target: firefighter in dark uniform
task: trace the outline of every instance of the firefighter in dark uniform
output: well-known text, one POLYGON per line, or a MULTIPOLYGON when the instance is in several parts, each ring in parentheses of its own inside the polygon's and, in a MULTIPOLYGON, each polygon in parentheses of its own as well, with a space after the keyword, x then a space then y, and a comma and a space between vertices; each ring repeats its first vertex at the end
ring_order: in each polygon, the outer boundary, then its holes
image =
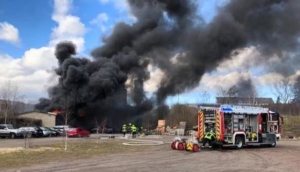
POLYGON ((203 142, 202 148, 204 148, 207 142, 209 144, 209 148, 213 147, 212 146, 212 142, 213 142, 215 138, 215 134, 211 128, 210 131, 205 133, 204 137, 203 142))
POLYGON ((132 130, 132 126, 130 122, 127 127, 127 133, 130 134, 132 133, 131 128, 132 130))
POLYGON ((124 138, 127 132, 127 128, 126 124, 123 124, 122 130, 123 136, 124 138))

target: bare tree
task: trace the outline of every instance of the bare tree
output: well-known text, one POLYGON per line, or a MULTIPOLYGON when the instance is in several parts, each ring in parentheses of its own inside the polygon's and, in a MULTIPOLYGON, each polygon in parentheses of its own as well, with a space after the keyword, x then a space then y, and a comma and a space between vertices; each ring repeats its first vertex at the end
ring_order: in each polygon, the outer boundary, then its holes
POLYGON ((25 97, 24 95, 20 95, 21 87, 19 84, 10 80, 8 80, 4 82, 1 87, 1 99, 0 106, 2 115, 4 114, 4 120, 5 125, 8 121, 7 121, 11 116, 21 112, 24 108, 24 104, 23 102, 25 97))
POLYGON ((186 106, 188 105, 182 105, 178 104, 171 107, 170 115, 166 118, 167 124, 167 125, 171 126, 175 126, 179 125, 179 122, 183 121, 187 122, 186 123, 187 128, 191 128, 195 125, 197 124, 197 108, 186 106))
POLYGON ((148 113, 144 115, 142 119, 142 126, 149 131, 151 129, 152 129, 157 126, 157 121, 155 120, 157 120, 152 113, 148 113))
POLYGON ((226 89, 221 86, 220 85, 217 95, 220 97, 222 97, 221 101, 223 101, 220 103, 232 103, 233 100, 234 102, 234 98, 237 97, 237 91, 235 87, 233 87, 226 89))
POLYGON ((23 133, 24 141, 24 145, 25 149, 28 148, 30 148, 32 144, 31 141, 32 135, 31 131, 25 130, 24 131, 24 135, 23 133))
POLYGON ((221 86, 220 86, 217 94, 219 95, 217 96, 228 97, 236 97, 237 91, 236 89, 235 91, 235 87, 232 87, 228 89, 226 89, 221 86))
POLYGON ((68 147, 68 137, 67 133, 66 126, 68 126, 69 115, 72 113, 70 103, 71 101, 69 99, 68 95, 65 95, 64 99, 64 103, 63 107, 62 114, 64 118, 64 121, 65 125, 63 131, 65 135, 64 140, 64 150, 66 151, 68 147))
POLYGON ((100 127, 101 129, 101 124, 100 126, 99 122, 97 118, 95 118, 96 124, 96 129, 97 139, 97 143, 99 143, 100 137, 99 132, 100 127))
POLYGON ((287 104, 288 103, 292 100, 294 95, 293 94, 293 84, 290 78, 285 78, 280 81, 274 84, 272 89, 274 93, 280 100, 283 104, 287 104))
POLYGON ((67 150, 68 146, 68 136, 65 126, 69 125, 68 124, 68 118, 69 112, 68 108, 66 109, 65 110, 65 124, 64 128, 65 136, 65 145, 64 149, 67 150))
POLYGON ((106 116, 100 125, 101 127, 101 133, 104 133, 106 124, 107 124, 107 119, 106 116))
POLYGON ((210 101, 211 96, 210 95, 207 91, 203 91, 205 92, 200 93, 199 97, 200 103, 209 103, 210 101))

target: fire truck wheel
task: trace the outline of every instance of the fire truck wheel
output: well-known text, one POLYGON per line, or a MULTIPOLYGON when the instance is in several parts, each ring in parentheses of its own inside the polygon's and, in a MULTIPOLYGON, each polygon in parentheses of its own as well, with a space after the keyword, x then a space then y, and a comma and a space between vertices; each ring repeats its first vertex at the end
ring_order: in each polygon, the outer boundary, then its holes
POLYGON ((184 150, 184 146, 183 143, 178 143, 178 150, 184 150))
POLYGON ((199 150, 199 146, 196 144, 194 144, 193 147, 193 152, 198 152, 199 150))
POLYGON ((176 148, 176 142, 172 142, 171 147, 174 151, 176 148))
POLYGON ((243 147, 244 143, 244 141, 242 137, 238 136, 235 138, 235 143, 238 149, 241 149, 243 147))

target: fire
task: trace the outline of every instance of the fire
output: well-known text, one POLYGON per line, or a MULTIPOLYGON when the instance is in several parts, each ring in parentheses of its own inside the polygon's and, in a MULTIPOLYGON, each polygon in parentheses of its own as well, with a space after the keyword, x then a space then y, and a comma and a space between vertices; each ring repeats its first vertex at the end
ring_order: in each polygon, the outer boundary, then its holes
POLYGON ((65 111, 61 110, 55 110, 51 112, 48 112, 48 114, 56 115, 65 113, 65 111))

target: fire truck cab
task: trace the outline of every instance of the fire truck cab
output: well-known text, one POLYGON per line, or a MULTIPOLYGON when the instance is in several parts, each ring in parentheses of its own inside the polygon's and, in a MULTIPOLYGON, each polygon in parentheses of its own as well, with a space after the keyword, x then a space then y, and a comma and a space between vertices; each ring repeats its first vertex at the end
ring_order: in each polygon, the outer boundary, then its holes
POLYGON ((213 143, 215 145, 220 145, 223 147, 234 147, 241 148, 245 146, 262 146, 264 145, 274 147, 276 146, 276 141, 280 139, 282 119, 278 113, 272 111, 267 108, 252 106, 228 105, 221 105, 217 107, 204 107, 202 106, 198 112, 198 128, 197 139, 201 142, 204 137, 205 131, 214 130, 216 137, 213 143))

